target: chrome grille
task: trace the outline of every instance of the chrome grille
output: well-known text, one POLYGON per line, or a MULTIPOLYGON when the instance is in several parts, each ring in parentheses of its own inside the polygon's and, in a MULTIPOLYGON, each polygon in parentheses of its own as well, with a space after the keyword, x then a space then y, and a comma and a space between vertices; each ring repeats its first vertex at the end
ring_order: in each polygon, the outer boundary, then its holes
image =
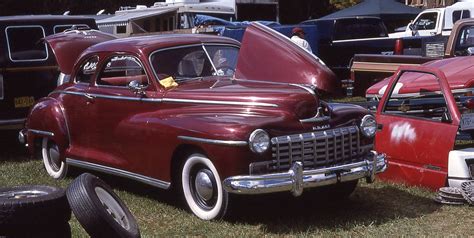
POLYGON ((284 171, 288 170, 293 162, 298 161, 302 161, 304 169, 314 169, 361 160, 360 155, 366 152, 366 146, 361 147, 360 143, 359 130, 357 126, 352 126, 322 131, 275 137, 271 139, 272 145, 272 153, 273 161, 269 164, 268 169, 274 172, 284 171))

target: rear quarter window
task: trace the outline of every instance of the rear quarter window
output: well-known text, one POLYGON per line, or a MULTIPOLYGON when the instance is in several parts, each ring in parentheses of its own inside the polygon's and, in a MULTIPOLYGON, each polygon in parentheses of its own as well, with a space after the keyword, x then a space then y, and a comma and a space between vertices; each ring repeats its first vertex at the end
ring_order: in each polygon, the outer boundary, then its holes
POLYGON ((8 49, 9 56, 10 60, 14 62, 29 61, 45 61, 48 57, 48 53, 46 44, 42 40, 45 36, 45 32, 42 26, 38 26, 9 26, 5 28, 6 37, 8 49))

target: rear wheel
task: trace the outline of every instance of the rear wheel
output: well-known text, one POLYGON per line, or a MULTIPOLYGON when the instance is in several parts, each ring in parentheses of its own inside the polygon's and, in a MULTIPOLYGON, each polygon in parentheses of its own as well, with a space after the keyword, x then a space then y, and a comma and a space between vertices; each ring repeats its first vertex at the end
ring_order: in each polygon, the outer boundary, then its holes
POLYGON ((45 137, 42 141, 42 157, 45 168, 48 174, 52 177, 56 179, 60 179, 65 177, 67 172, 67 164, 61 159, 59 146, 51 139, 45 137))
POLYGON ((224 190, 217 170, 211 161, 203 155, 199 154, 192 154, 187 159, 182 167, 181 176, 181 181, 184 197, 188 206, 193 213, 201 219, 206 220, 219 219, 223 217, 227 211, 228 199, 228 193, 224 190))

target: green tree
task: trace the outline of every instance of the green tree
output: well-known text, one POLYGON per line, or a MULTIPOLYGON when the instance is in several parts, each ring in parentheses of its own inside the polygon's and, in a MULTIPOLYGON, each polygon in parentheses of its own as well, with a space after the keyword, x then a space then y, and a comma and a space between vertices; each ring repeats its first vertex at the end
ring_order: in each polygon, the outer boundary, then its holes
POLYGON ((330 4, 335 8, 337 9, 341 9, 345 8, 350 7, 357 4, 361 2, 363 0, 330 0, 330 4))

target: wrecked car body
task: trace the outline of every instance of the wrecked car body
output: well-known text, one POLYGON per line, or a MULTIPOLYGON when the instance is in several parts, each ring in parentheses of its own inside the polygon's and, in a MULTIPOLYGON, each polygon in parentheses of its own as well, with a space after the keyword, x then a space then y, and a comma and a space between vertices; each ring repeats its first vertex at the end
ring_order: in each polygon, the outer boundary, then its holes
MULTIPOLYGON (((254 41, 269 39, 281 49, 287 42, 280 42, 270 29, 258 24, 248 27, 254 34, 241 45, 230 38, 202 35, 169 35, 136 37, 105 41, 87 48, 72 67, 70 59, 58 60, 61 70, 71 73, 71 80, 41 100, 32 108, 24 129, 20 133, 33 156, 39 149, 48 174, 54 178, 64 178, 68 165, 85 168, 125 177, 165 189, 175 186, 181 191, 191 211, 200 218, 208 220, 224 217, 229 199, 228 193, 249 194, 261 194, 287 191, 298 197, 307 188, 345 184, 350 195, 359 179, 363 178, 372 183, 376 174, 386 170, 385 156, 373 150, 373 137, 375 133, 375 118, 365 109, 359 106, 322 102, 313 89, 296 81, 281 81, 288 75, 314 78, 315 64, 293 67, 294 58, 305 62, 304 50, 297 47, 286 48, 281 54, 289 54, 293 59, 281 57, 279 61, 266 60, 264 65, 254 64, 253 69, 246 64, 273 54, 270 48, 250 49, 254 41), (284 67, 288 74, 279 75, 274 72, 282 72, 276 67, 284 67), (252 72, 265 69, 266 74, 252 72)), ((52 47, 58 41, 75 43, 67 40, 72 35, 63 34, 46 39, 52 47)), ((55 52, 61 54, 58 47, 55 52)))
MULTIPOLYGON (((385 179, 435 189, 448 185, 454 187, 460 187, 461 183, 473 179, 474 169, 473 127, 474 119, 474 103, 472 94, 460 94, 453 90, 463 84, 457 82, 462 80, 469 81, 462 77, 466 71, 461 70, 456 74, 455 69, 463 68, 467 66, 442 67, 438 68, 432 67, 414 66, 402 66, 391 79, 377 109, 377 129, 375 147, 377 151, 386 153, 390 166, 386 172, 379 177, 385 179), (412 92, 413 88, 417 88, 417 93, 412 92)), ((464 56, 435 63, 449 65, 448 61, 472 61, 464 56)))

